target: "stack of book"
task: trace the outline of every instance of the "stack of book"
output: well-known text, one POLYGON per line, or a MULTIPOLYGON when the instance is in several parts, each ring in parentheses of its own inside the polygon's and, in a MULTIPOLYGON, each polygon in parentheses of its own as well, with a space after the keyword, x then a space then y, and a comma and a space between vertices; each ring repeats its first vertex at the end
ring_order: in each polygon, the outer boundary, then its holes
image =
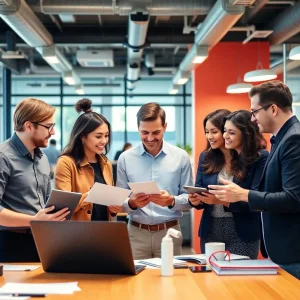
POLYGON ((277 274, 279 266, 271 261, 269 260, 237 260, 233 261, 211 261, 211 266, 214 271, 219 275, 272 275, 277 274))

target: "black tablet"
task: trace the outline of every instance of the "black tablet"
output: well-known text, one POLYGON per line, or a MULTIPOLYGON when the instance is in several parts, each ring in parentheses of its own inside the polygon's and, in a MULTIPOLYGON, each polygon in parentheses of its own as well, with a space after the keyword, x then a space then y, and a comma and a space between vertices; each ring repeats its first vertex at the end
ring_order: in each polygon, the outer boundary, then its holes
POLYGON ((201 194, 203 192, 207 192, 208 194, 208 190, 205 188, 201 187, 187 186, 182 187, 190 194, 196 193, 201 194))
POLYGON ((82 194, 73 192, 59 190, 53 189, 50 195, 45 207, 55 206, 55 209, 50 213, 56 212, 66 207, 68 207, 68 208, 70 212, 66 217, 67 220, 70 220, 82 196, 82 194))

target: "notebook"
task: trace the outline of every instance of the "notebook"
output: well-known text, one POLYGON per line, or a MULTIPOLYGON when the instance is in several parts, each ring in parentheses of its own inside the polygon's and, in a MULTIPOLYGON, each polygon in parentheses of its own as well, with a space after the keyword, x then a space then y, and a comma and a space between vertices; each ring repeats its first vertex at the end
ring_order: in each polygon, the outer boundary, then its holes
POLYGON ((277 274, 279 266, 271 261, 269 260, 241 260, 237 261, 211 261, 211 266, 214 271, 219 275, 272 275, 277 274))

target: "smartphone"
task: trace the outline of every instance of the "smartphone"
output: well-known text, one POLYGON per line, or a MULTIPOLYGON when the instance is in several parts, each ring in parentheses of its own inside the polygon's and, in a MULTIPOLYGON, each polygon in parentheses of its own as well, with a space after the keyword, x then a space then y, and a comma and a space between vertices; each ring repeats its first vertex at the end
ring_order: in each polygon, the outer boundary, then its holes
POLYGON ((204 272, 211 272, 212 270, 209 266, 205 265, 206 266, 190 266, 189 268, 193 273, 204 272))
POLYGON ((206 188, 200 187, 186 186, 182 187, 190 194, 196 193, 201 194, 203 193, 201 192, 207 192, 208 194, 208 190, 206 188))

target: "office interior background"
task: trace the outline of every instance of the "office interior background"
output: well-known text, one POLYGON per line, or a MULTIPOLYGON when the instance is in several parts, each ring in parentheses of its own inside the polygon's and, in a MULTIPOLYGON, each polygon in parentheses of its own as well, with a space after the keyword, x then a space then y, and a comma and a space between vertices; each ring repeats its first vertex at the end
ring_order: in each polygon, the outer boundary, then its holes
MULTIPOLYGON (((110 121, 112 128, 112 146, 108 156, 112 160, 116 152, 122 148, 125 142, 136 144, 140 141, 137 129, 136 114, 141 105, 154 101, 160 103, 166 111, 168 125, 164 140, 189 150, 194 170, 198 162, 198 156, 205 146, 202 122, 205 114, 218 108, 249 109, 250 103, 247 94, 228 94, 225 89, 233 83, 242 83, 246 72, 258 70, 267 70, 290 87, 294 98, 294 113, 300 117, 300 60, 289 60, 289 53, 300 44, 300 5, 299 1, 255 0, 244 1, 220 0, 113 1, 88 1, 89 5, 84 1, 30 0, 0 0, 0 114, 0 143, 13 133, 12 115, 18 102, 27 97, 39 98, 56 107, 55 122, 56 138, 60 150, 67 144, 71 129, 78 115, 75 111, 74 104, 83 97, 92 99, 94 111, 101 113, 110 121)), ((187 240, 197 241, 198 212, 190 211, 187 220, 187 240)))

